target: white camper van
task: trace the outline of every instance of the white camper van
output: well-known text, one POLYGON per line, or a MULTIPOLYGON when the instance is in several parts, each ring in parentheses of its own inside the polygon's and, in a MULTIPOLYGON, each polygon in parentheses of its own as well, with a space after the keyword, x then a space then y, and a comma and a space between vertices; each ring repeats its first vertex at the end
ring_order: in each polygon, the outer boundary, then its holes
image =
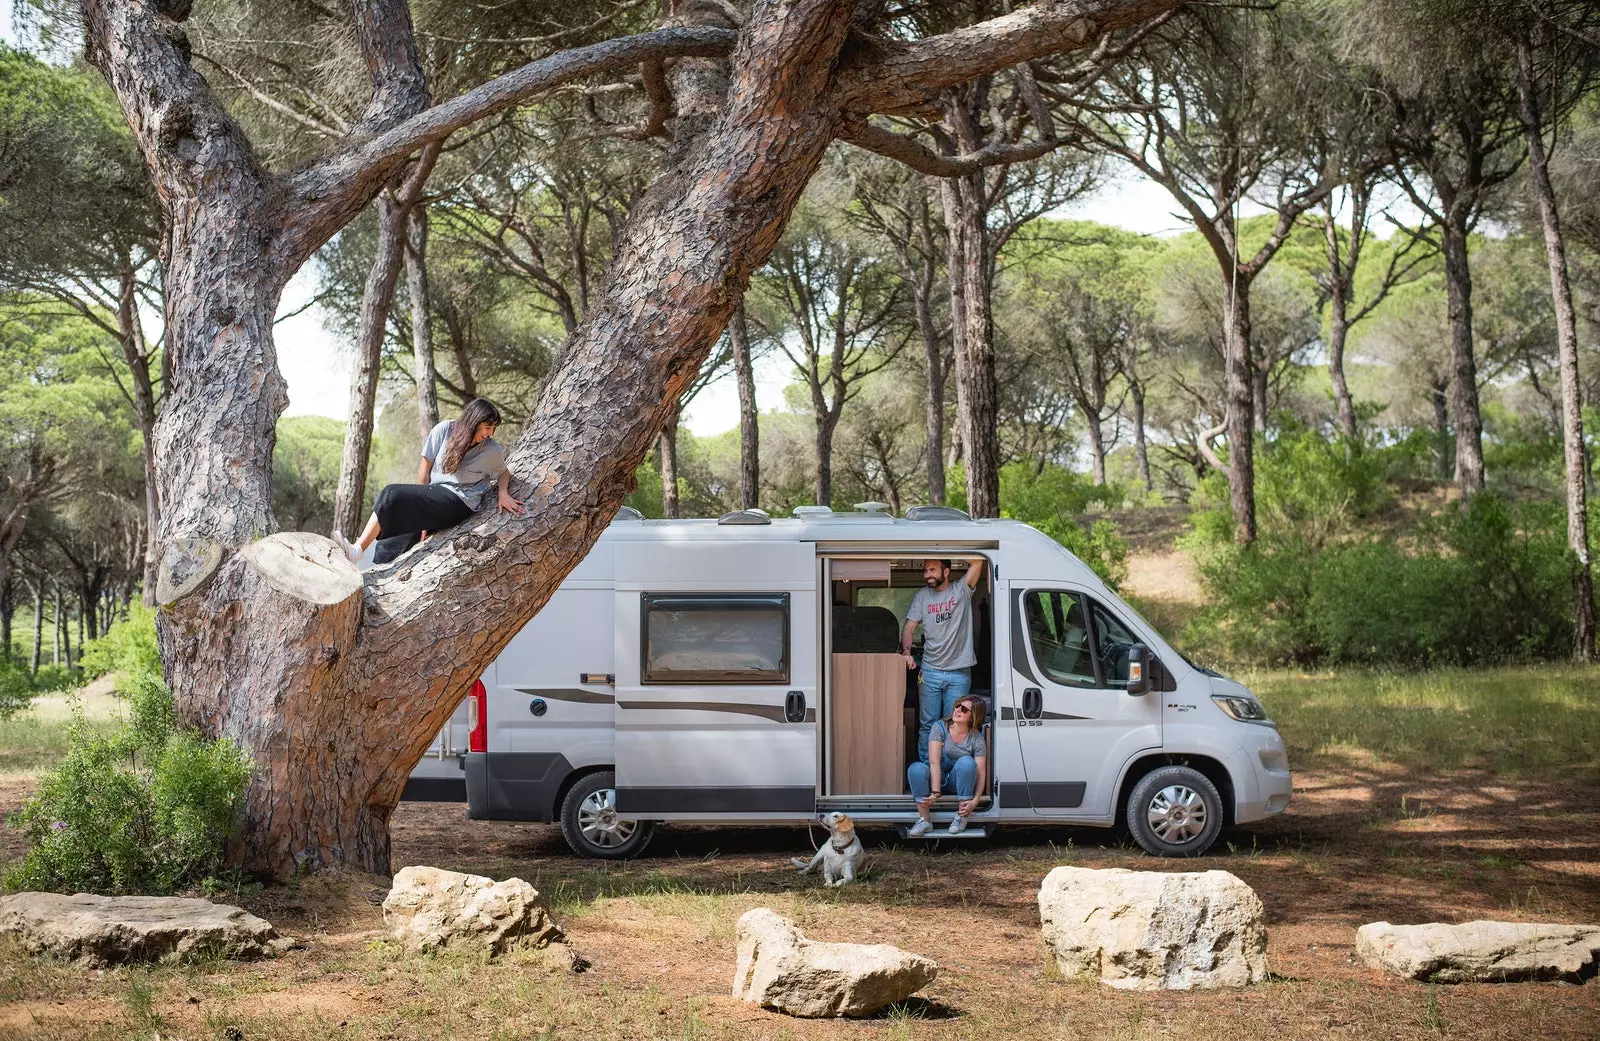
MULTIPOLYGON (((540 613, 514 638, 472 692, 466 719, 447 729, 413 776, 410 795, 435 796, 464 777, 469 818, 560 822, 571 848, 587 857, 628 858, 643 849, 656 822, 729 823, 808 822, 820 812, 846 811, 859 822, 907 827, 918 818, 905 775, 916 753, 917 675, 897 652, 902 620, 928 558, 952 558, 961 581, 962 558, 988 560, 973 598, 976 654, 971 691, 986 701, 990 776, 961 840, 1009 822, 1126 826, 1144 849, 1163 856, 1199 856, 1228 824, 1245 824, 1285 810, 1292 789, 1284 742, 1257 699, 1241 685, 1190 663, 1061 545, 1019 521, 970 519, 957 509, 918 506, 901 519, 867 503, 857 513, 802 506, 790 520, 744 510, 713 520, 652 521, 622 512, 540 613)), ((956 798, 946 795, 934 812, 936 826, 954 814, 956 798)))

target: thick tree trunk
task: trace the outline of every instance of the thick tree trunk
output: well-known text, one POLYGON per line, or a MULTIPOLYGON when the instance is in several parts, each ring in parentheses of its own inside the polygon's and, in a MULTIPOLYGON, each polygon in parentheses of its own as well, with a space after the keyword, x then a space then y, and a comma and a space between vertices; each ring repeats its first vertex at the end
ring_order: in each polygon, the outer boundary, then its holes
POLYGON ((1454 414, 1456 443, 1455 478, 1464 500, 1482 491, 1485 485, 1481 419, 1473 343, 1472 290, 1464 212, 1460 206, 1448 206, 1446 222, 1441 227, 1443 243, 1451 349, 1451 408, 1454 414))
POLYGON ((1257 537, 1254 491, 1253 438, 1254 385, 1250 351, 1251 321, 1249 307, 1249 281, 1235 278, 1231 272, 1224 274, 1224 296, 1225 316, 1224 343, 1227 393, 1226 432, 1228 443, 1228 473, 1235 542, 1240 545, 1251 545, 1257 537))
POLYGON ((675 412, 666 422, 658 437, 658 465, 662 486, 662 508, 664 517, 674 519, 680 517, 680 508, 677 467, 677 450, 678 416, 675 412))
POLYGON ((348 414, 334 512, 334 528, 352 537, 364 527, 367 470, 370 457, 378 381, 387 322, 406 245, 407 217, 404 207, 386 193, 377 198, 379 236, 376 253, 365 286, 358 327, 355 368, 352 374, 348 414))
POLYGON ((958 423, 967 487, 967 512, 975 518, 999 516, 998 474, 999 458, 995 364, 983 182, 982 173, 941 180, 940 187, 948 231, 948 275, 952 305, 952 331, 955 347, 958 423))
POLYGON ((1520 113, 1529 152, 1530 183, 1538 208, 1546 250, 1556 326, 1561 383, 1561 403, 1568 538, 1571 560, 1574 603, 1574 657, 1583 662, 1595 657, 1596 612, 1587 524, 1586 483, 1587 473, 1579 381, 1576 322, 1556 199, 1550 179, 1533 76, 1531 48, 1526 38, 1517 47, 1520 113))
POLYGON ((426 205, 419 203, 411 207, 407 221, 407 246, 405 254, 414 354, 414 373, 416 382, 419 429, 419 444, 439 421, 439 415, 426 263, 429 221, 426 205))
POLYGON ((759 416, 748 327, 742 302, 734 311, 729 322, 728 332, 740 404, 740 509, 749 509, 759 507, 759 416))
POLYGON ((1134 443, 1139 477, 1147 492, 1153 490, 1153 482, 1150 468, 1146 435, 1145 404, 1145 396, 1142 382, 1134 381, 1130 387, 1134 416, 1134 443))

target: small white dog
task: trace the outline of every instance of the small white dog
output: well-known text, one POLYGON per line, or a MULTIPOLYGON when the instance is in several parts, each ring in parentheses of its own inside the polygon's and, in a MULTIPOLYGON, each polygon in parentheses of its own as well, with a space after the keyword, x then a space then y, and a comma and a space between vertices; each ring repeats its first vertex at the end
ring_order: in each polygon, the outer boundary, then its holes
POLYGON ((812 871, 820 865, 825 885, 836 886, 852 882, 865 858, 864 848, 856 835, 854 821, 844 813, 834 812, 820 815, 820 822, 830 833, 830 837, 809 862, 802 858, 791 858, 791 862, 802 874, 812 871))

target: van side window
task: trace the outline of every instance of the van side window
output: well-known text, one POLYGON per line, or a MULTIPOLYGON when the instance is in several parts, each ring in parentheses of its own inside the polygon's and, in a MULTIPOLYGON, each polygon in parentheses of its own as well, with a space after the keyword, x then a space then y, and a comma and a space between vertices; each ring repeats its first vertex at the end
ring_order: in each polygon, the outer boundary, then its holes
POLYGON ((1092 658, 1083 599, 1069 591, 1028 591, 1024 598, 1025 623, 1035 662, 1050 680, 1058 684, 1087 687, 1097 687, 1092 658))
POLYGON ((1097 602, 1093 602, 1092 607, 1096 637, 1096 652, 1108 686, 1126 685, 1129 673, 1129 649, 1140 640, 1107 609, 1097 602))
POLYGON ((709 683, 782 684, 789 683, 789 594, 724 595, 646 594, 642 594, 641 682, 647 684, 709 683))

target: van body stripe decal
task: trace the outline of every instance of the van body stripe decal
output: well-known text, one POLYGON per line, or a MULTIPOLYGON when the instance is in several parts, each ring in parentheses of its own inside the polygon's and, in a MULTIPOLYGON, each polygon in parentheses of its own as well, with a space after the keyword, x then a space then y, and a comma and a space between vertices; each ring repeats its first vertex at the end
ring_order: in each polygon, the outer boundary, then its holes
POLYGON ((515 688, 522 694, 553 700, 590 704, 614 704, 614 695, 609 693, 596 692, 575 688, 515 688))
MULTIPOLYGON (((770 719, 779 723, 787 723, 784 706, 743 703, 698 702, 621 701, 617 703, 619 708, 626 710, 670 710, 716 712, 752 715, 770 719)), ((808 707, 804 722, 816 723, 816 710, 808 707)))

